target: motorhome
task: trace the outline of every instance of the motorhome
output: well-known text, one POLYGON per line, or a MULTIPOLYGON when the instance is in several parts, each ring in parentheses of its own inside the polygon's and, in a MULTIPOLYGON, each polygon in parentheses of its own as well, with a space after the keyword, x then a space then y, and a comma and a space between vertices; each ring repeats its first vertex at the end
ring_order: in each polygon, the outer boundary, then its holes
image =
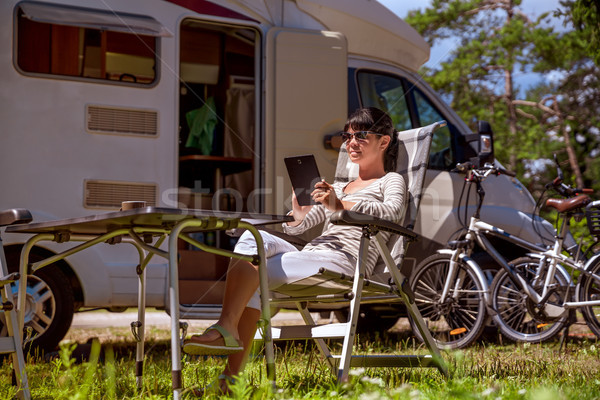
MULTIPOLYGON (((89 215, 118 210, 123 201, 137 200, 153 206, 231 210, 283 214, 291 208, 291 190, 283 160, 287 155, 314 154, 323 177, 332 181, 340 142, 337 136, 350 112, 361 106, 377 106, 390 112, 398 131, 445 120, 449 123, 435 135, 417 231, 422 236, 405 261, 410 269, 462 229, 456 211, 463 177, 450 169, 475 154, 467 139, 473 133, 424 81, 417 71, 429 58, 429 47, 413 28, 376 1, 368 0, 5 0, 0 3, 1 139, 0 208, 19 207, 30 209, 36 222, 89 215)), ((119 311, 137 305, 137 253, 131 248, 103 243, 40 270, 28 278, 26 323, 34 329, 37 345, 49 349, 65 336, 75 312, 97 308, 119 311)), ((227 260, 180 246, 180 290, 182 318, 215 319, 219 314, 227 260)), ((532 241, 540 241, 531 223, 534 201, 517 179, 498 177, 488 189, 486 221, 532 241)), ((167 308, 167 264, 155 257, 147 267, 147 307, 167 308)), ((14 233, 3 238, 11 268, 17 268, 20 249, 26 237, 14 233)), ((228 235, 205 233, 196 238, 210 244, 230 249, 236 240, 228 235)), ((364 313, 377 321, 398 319, 399 310, 379 307, 364 313)), ((61 251, 67 244, 54 243, 34 248, 33 259, 61 251)))

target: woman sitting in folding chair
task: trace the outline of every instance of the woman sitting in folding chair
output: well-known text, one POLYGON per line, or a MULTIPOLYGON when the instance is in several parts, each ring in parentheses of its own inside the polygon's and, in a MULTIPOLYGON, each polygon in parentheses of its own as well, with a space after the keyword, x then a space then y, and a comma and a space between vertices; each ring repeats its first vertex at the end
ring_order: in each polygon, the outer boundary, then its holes
MULTIPOLYGON (((284 231, 289 234, 297 235, 324 221, 323 232, 300 251, 281 238, 262 232, 267 260, 269 287, 274 290, 281 285, 297 281, 317 273, 322 268, 353 275, 358 256, 361 228, 330 224, 329 218, 333 212, 344 209, 358 211, 396 222, 401 215, 405 202, 405 180, 395 171, 398 146, 396 133, 391 118, 378 108, 366 108, 355 111, 349 118, 342 133, 349 159, 359 166, 358 178, 350 182, 337 182, 332 185, 324 181, 318 182, 311 194, 317 205, 313 206, 300 206, 294 196, 292 214, 295 220, 284 225, 284 231)), ((197 355, 230 355, 223 375, 219 376, 220 388, 227 391, 226 383, 241 371, 250 349, 260 315, 259 278, 257 266, 245 261, 232 259, 228 269, 222 313, 218 322, 200 335, 195 335, 186 341, 183 348, 184 352, 197 355)), ((238 253, 253 255, 257 253, 255 239, 246 231, 240 238, 234 251, 238 253)), ((370 250, 367 267, 367 276, 373 269, 377 260, 377 253, 370 250)))

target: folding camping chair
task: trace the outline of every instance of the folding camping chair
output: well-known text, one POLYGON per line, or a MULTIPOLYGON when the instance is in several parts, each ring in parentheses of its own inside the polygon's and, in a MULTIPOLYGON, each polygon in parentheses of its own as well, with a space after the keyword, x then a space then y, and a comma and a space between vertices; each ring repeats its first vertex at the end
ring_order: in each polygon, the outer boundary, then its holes
MULTIPOLYGON (((399 132, 399 146, 397 171, 404 177, 408 192, 407 206, 402 225, 368 215, 344 210, 334 213, 331 218, 332 223, 362 227, 362 234, 355 276, 348 276, 322 268, 318 274, 277 288, 270 300, 271 306, 295 303, 306 325, 296 326, 273 327, 270 331, 270 320, 262 320, 264 328, 257 332, 265 339, 267 372, 275 380, 273 345, 273 340, 314 339, 319 349, 334 372, 337 368, 337 381, 347 381, 350 367, 437 367, 445 376, 449 373, 435 343, 414 302, 414 296, 410 289, 407 278, 401 269, 408 243, 418 236, 411 230, 414 226, 420 202, 433 132, 447 123, 443 121, 420 128, 399 132), (360 304, 403 301, 410 316, 414 319, 430 353, 426 355, 352 355, 360 304), (316 325, 308 310, 309 304, 317 302, 350 302, 350 307, 347 322, 316 325), (365 279, 366 260, 371 239, 375 241, 376 247, 383 262, 377 265, 373 275, 387 276, 388 280, 365 279), (344 339, 341 355, 333 355, 324 339, 344 339), (381 231, 393 233, 386 244, 381 235, 381 231)), ((344 146, 341 147, 334 180, 347 182, 358 177, 358 166, 350 161, 344 146)))
MULTIPOLYGON (((15 305, 13 299, 11 284, 19 279, 19 272, 8 273, 8 268, 1 238, 0 239, 0 294, 1 298, 0 311, 4 313, 4 322, 6 330, 6 337, 0 337, 0 354, 11 354, 13 365, 13 379, 20 389, 18 393, 20 398, 31 399, 25 367, 25 360, 22 345, 22 338, 18 329, 18 325, 15 305)), ((8 209, 0 212, 0 227, 21 223, 27 223, 31 221, 32 217, 29 211, 24 209, 8 209)))

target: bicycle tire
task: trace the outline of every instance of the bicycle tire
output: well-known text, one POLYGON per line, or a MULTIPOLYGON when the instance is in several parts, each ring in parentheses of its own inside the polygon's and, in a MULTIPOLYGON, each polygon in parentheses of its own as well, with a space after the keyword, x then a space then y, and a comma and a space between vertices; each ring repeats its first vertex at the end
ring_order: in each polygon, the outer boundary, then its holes
MULTIPOLYGON (((439 301, 444 287, 444 279, 448 274, 450 262, 450 255, 442 254, 435 254, 425 259, 417 268, 411 280, 411 288, 415 297, 415 303, 421 314, 438 347, 442 349, 457 349, 466 347, 476 341, 482 332, 486 321, 486 306, 483 295, 484 287, 472 266, 466 263, 458 262, 458 271, 456 276, 462 278, 463 283, 458 291, 452 289, 443 304, 439 301)), ((419 340, 424 341, 414 321, 411 317, 410 320, 412 330, 419 340)), ((451 284, 451 288, 455 286, 451 284)))
MULTIPOLYGON (((578 290, 578 300, 581 302, 585 301, 600 300, 600 285, 594 277, 583 274, 581 274, 578 290)), ((600 337, 600 322, 599 318, 600 310, 600 306, 588 306, 580 308, 586 322, 591 331, 598 337, 600 337)), ((594 263, 587 268, 586 271, 597 276, 600 272, 600 259, 597 259, 594 263)))
MULTIPOLYGON (((496 276, 491 286, 491 297, 492 307, 496 312, 493 318, 503 336, 512 341, 535 343, 547 341, 552 338, 564 327, 568 320, 567 315, 557 319, 545 318, 540 314, 535 316, 535 306, 525 293, 521 291, 511 279, 505 270, 501 270, 496 276)), ((514 267, 516 271, 530 283, 534 277, 539 263, 538 259, 527 257, 522 257, 510 262, 514 267)), ((564 303, 565 299, 565 293, 554 292, 548 300, 549 303, 557 305, 564 303)), ((568 287, 568 281, 558 270, 552 283, 558 283, 559 290, 568 287)), ((545 276, 538 280, 544 282, 545 276)))

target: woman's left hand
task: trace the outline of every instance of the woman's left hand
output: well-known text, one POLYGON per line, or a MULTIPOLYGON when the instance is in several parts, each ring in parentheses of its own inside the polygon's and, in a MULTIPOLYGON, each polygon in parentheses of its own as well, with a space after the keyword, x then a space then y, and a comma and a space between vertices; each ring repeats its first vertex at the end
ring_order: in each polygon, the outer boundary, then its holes
POLYGON ((311 194, 314 201, 321 204, 331 211, 333 212, 344 209, 342 202, 337 197, 334 190, 333 186, 323 180, 316 183, 315 186, 315 190, 311 194))

